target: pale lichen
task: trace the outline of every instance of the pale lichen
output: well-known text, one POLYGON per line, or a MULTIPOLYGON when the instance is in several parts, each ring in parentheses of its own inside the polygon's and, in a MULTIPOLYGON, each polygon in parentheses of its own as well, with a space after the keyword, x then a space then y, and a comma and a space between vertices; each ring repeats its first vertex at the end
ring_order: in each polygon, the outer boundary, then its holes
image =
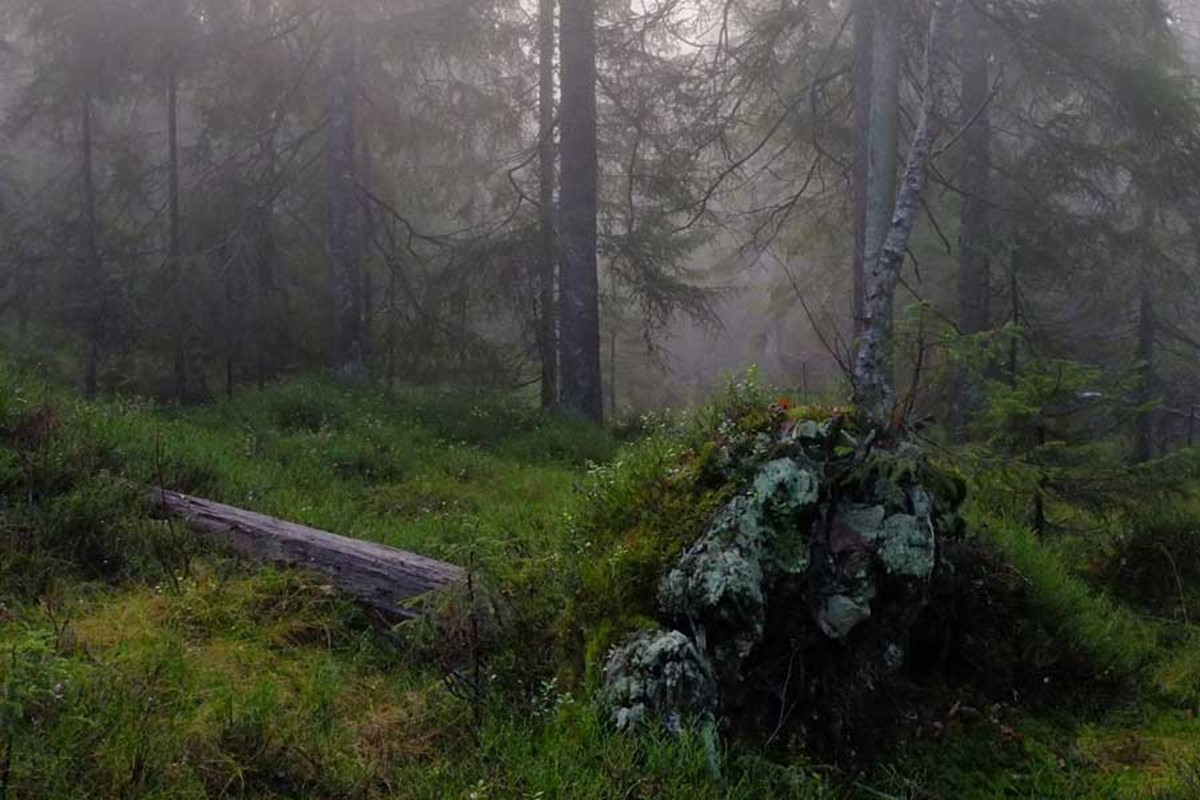
POLYGON ((692 546, 660 584, 659 599, 663 612, 675 618, 685 619, 704 630, 719 628, 724 635, 713 643, 715 656, 720 661, 745 658, 761 638, 765 624, 768 588, 781 574, 803 575, 809 564, 809 548, 800 522, 803 515, 818 503, 821 482, 812 469, 793 459, 777 459, 762 466, 748 491, 734 499, 719 513, 701 539, 692 546))
POLYGON ((613 722, 619 730, 640 726, 651 715, 673 716, 680 713, 701 714, 715 712, 718 702, 718 689, 711 664, 701 648, 687 636, 677 631, 658 631, 639 635, 610 651, 605 667, 605 684, 601 699, 610 709, 613 722))
POLYGON ((838 594, 826 598, 817 611, 816 618, 823 633, 833 639, 842 639, 861 623, 870 618, 871 614, 869 599, 862 596, 854 596, 838 594))
POLYGON ((935 534, 929 518, 897 513, 885 520, 880 536, 876 541, 879 548, 879 556, 886 569, 893 575, 922 579, 928 578, 932 574, 935 564, 935 534))
POLYGON ((886 516, 886 509, 880 505, 849 505, 837 514, 836 520, 874 548, 884 568, 892 575, 922 579, 928 578, 935 566, 936 534, 930 515, 930 503, 926 494, 920 488, 908 493, 914 496, 913 505, 918 514, 899 513, 886 516))
MULTIPOLYGON (((939 534, 955 529, 954 500, 944 504, 941 491, 922 488, 928 469, 917 447, 871 452, 869 440, 861 449, 837 421, 798 420, 772 440, 760 434, 728 451, 719 461, 725 477, 746 487, 717 513, 705 531, 659 581, 659 618, 679 630, 640 635, 612 651, 605 668, 604 696, 619 727, 630 727, 652 713, 669 722, 681 713, 707 713, 741 695, 743 668, 748 659, 777 658, 779 647, 815 647, 821 638, 836 640, 865 660, 855 675, 885 675, 901 668, 907 655, 896 642, 924 601, 918 588, 936 569, 939 534)), ((789 663, 797 651, 792 650, 779 663, 789 663)))

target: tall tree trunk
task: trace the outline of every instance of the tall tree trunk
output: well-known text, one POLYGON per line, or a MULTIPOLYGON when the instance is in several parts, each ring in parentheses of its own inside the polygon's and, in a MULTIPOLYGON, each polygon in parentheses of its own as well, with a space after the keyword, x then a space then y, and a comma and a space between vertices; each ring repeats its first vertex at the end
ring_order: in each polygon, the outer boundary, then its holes
MULTIPOLYGON (((368 374, 373 374, 373 351, 375 321, 374 317, 375 291, 371 270, 370 245, 375 239, 377 222, 370 205, 359 202, 362 250, 362 263, 360 269, 361 279, 359 284, 361 292, 360 301, 362 324, 363 360, 368 374)), ((372 173, 372 167, 370 143, 364 133, 366 126, 361 114, 358 115, 359 181, 361 185, 369 187, 372 173)))
MULTIPOLYGON (((248 220, 248 237, 251 242, 251 256, 247 271, 249 301, 242 317, 248 321, 242 328, 249 337, 254 361, 253 366, 255 381, 260 388, 277 375, 278 360, 282 351, 282 329, 275 304, 276 287, 276 246, 274 226, 274 212, 278 178, 277 136, 280 123, 276 116, 277 111, 264 109, 259 121, 258 163, 262 165, 257 183, 252 189, 251 204, 252 210, 248 220)), ((265 29, 274 23, 273 0, 251 0, 251 23, 265 29)), ((266 42, 261 45, 270 55, 278 43, 266 42)))
MULTIPOLYGON (((1136 354, 1137 360, 1137 379, 1136 396, 1140 406, 1135 423, 1134 459, 1139 463, 1151 460, 1154 455, 1154 428, 1155 414, 1150 406, 1155 398, 1155 384, 1156 380, 1154 364, 1157 326, 1152 273, 1148 263, 1143 263, 1138 280, 1138 321, 1136 354)), ((1152 230, 1156 211, 1150 202, 1143 201, 1139 230, 1139 240, 1143 247, 1143 260, 1148 262, 1153 255, 1152 230)))
POLYGON ((276 247, 273 214, 277 178, 275 130, 274 121, 268 121, 268 128, 261 145, 260 158, 266 163, 254 192, 249 231, 253 249, 249 273, 252 301, 249 313, 253 345, 255 378, 260 388, 276 375, 279 347, 280 328, 274 303, 276 287, 275 264, 276 247))
MULTIPOLYGON (((860 184, 855 196, 858 227, 856 234, 857 259, 854 288, 855 320, 854 330, 856 351, 864 346, 863 340, 867 327, 866 295, 869 275, 881 252, 895 206, 898 156, 899 86, 901 42, 898 0, 859 0, 855 13, 862 15, 856 19, 855 65, 856 91, 863 94, 863 99, 856 102, 855 121, 859 128, 855 167, 860 184)), ((890 327, 891 305, 890 300, 886 309, 890 327)), ((890 363, 883 367, 890 371, 890 363)))
POLYGON ((863 277, 864 305, 868 271, 877 262, 884 244, 895 207, 898 157, 900 61, 902 42, 898 0, 876 0, 871 27, 872 52, 871 57, 870 102, 866 132, 866 181, 864 198, 863 277))
POLYGON ((1154 417, 1153 411, 1148 407, 1154 400, 1154 384, 1155 380, 1154 357, 1156 329, 1155 308, 1153 296, 1144 280, 1138 306, 1138 337, 1137 346, 1138 374, 1137 397, 1140 407, 1136 421, 1134 458, 1139 463, 1151 460, 1154 455, 1153 427, 1154 417))
POLYGON ((189 398, 188 383, 187 338, 190 334, 190 323, 187 311, 187 294, 183 285, 184 279, 182 264, 182 234, 180 208, 180 188, 178 130, 178 90, 176 68, 173 60, 168 64, 167 89, 168 155, 168 215, 169 221, 168 268, 174 300, 173 317, 174 322, 173 339, 175 391, 177 401, 184 404, 189 398))
POLYGON ((561 38, 562 86, 561 113, 560 240, 562 244, 560 285, 561 363, 562 404, 566 409, 599 423, 603 416, 597 264, 597 224, 596 33, 594 0, 561 0, 561 38))
POLYGON ((222 265, 222 281, 224 301, 224 317, 225 393, 229 400, 234 396, 237 374, 239 340, 244 330, 245 310, 238 301, 238 294, 234 285, 234 270, 226 258, 219 258, 222 265))
POLYGON ((83 97, 81 103, 81 231, 84 268, 85 275, 80 285, 85 294, 83 307, 85 329, 84 392, 85 398, 92 399, 97 393, 103 317, 105 310, 105 289, 98 240, 98 228, 96 192, 94 177, 93 102, 92 76, 85 76, 83 97))
POLYGON ((357 47, 353 8, 349 2, 334 3, 331 60, 331 90, 329 112, 330 209, 329 248, 332 268, 333 330, 333 354, 335 371, 341 379, 351 382, 361 382, 366 380, 365 348, 363 338, 362 291, 362 224, 357 181, 356 117, 357 83, 357 47))
MULTIPOLYGON (((903 188, 896 200, 890 228, 877 257, 868 261, 864 284, 864 324, 855 358, 854 377, 856 400, 860 408, 877 424, 888 425, 894 405, 895 390, 891 364, 891 343, 892 321, 896 286, 916 221, 919 201, 925 186, 928 168, 937 131, 937 79, 940 72, 947 26, 955 8, 956 0, 940 0, 933 10, 927 36, 921 110, 904 174, 903 188)), ((877 16, 875 41, 879 42, 880 20, 877 16)), ((880 96, 876 86, 872 96, 880 96)))
POLYGON ((539 201, 540 205, 538 271, 538 342, 541 367, 541 406, 548 411, 558 404, 558 358, 555 286, 558 260, 555 226, 554 185, 556 178, 556 158, 554 124, 555 107, 554 60, 555 51, 554 18, 555 0, 539 0, 539 136, 538 145, 539 167, 539 201))
MULTIPOLYGON (((1009 320, 1014 331, 1019 327, 1022 317, 1021 310, 1019 274, 1023 264, 1024 256, 1023 244, 1019 238, 1013 245, 1009 266, 1009 297, 1010 303, 1009 320)), ((1020 363, 1020 347, 1021 337, 1013 333, 1009 343, 1008 364, 1006 369, 1009 386, 1016 388, 1019 379, 1020 363)))
MULTIPOLYGON (((970 2, 964 6, 960 19, 962 31, 962 101, 964 158, 959 181, 964 191, 960 217, 959 296, 959 331, 967 336, 980 333, 990 328, 990 272, 989 255, 991 234, 989 201, 991 164, 991 128, 988 107, 990 86, 988 40, 983 29, 984 19, 970 2)), ((980 389, 967 370, 961 370, 957 376, 952 421, 960 426, 978 406, 980 389)))
POLYGON ((869 169, 869 137, 871 104, 874 5, 874 0, 854 0, 854 55, 853 59, 854 129, 854 156, 852 182, 854 249, 852 264, 853 291, 852 302, 854 338, 860 336, 863 312, 866 236, 866 223, 869 169))

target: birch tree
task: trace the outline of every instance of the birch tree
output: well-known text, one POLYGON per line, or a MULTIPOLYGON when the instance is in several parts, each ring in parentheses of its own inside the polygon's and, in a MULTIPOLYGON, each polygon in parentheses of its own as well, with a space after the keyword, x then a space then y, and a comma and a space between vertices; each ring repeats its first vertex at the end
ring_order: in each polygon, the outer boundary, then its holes
MULTIPOLYGON (((890 226, 878 254, 874 257, 868 248, 864 286, 863 321, 853 368, 856 403, 878 425, 888 425, 895 401, 895 388, 891 365, 892 318, 897 284, 914 228, 937 133, 938 90, 937 85, 944 53, 947 30, 957 4, 955 0, 940 0, 933 9, 926 38, 921 108, 904 172, 902 187, 896 200, 890 226)), ((874 105, 881 92, 873 88, 872 125, 886 117, 875 110, 874 105)), ((875 41, 879 42, 879 27, 876 19, 875 41)), ((882 199, 868 197, 868 205, 882 199)))

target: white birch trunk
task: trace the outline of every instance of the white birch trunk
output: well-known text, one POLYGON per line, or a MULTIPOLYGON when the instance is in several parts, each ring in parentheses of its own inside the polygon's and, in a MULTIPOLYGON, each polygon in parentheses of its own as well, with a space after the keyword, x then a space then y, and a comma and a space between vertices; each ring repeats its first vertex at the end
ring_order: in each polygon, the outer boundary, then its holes
POLYGON ((892 309, 900 273, 914 228, 937 133, 937 77, 940 72, 946 33, 958 0, 940 0, 932 14, 926 44, 923 95, 918 122, 904 172, 902 187, 896 200, 890 228, 877 257, 867 263, 864 278, 864 320, 854 365, 856 403, 877 424, 888 425, 895 402, 895 389, 891 366, 892 309))

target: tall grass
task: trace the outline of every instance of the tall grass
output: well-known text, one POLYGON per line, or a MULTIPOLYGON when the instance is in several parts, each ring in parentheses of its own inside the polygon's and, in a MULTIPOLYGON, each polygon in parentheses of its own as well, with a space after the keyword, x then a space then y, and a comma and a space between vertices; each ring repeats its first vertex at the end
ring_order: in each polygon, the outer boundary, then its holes
POLYGON ((1065 641, 1085 652, 1093 661, 1118 677, 1134 677, 1157 656, 1157 641, 1154 629, 1129 610, 1100 593, 1067 568, 1053 544, 1040 539, 1026 525, 993 519, 977 523, 998 546, 1006 558, 1025 581, 1036 605, 1043 611, 1065 641))

